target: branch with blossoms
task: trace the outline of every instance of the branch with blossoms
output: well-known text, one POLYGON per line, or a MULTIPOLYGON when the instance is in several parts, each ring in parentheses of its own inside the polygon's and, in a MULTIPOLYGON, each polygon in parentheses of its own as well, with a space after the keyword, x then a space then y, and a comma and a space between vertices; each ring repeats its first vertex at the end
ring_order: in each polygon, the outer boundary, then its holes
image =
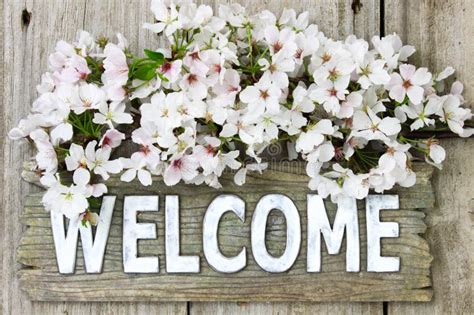
POLYGON ((398 36, 373 37, 371 44, 352 35, 340 42, 327 37, 308 21, 308 12, 297 15, 294 10, 284 10, 280 18, 266 10, 255 15, 248 15, 240 4, 221 5, 216 15, 209 6, 180 1, 152 0, 152 8, 156 21, 143 26, 168 40, 166 47, 145 50, 143 56, 133 55, 121 34, 115 43, 80 31, 78 40, 71 44, 60 40, 49 60, 49 72, 45 73, 37 89, 40 96, 33 102, 31 113, 8 133, 11 139, 25 139, 36 147, 34 168, 47 191, 42 200, 46 209, 64 214, 70 218, 81 216, 84 223, 94 224, 98 216, 92 211, 100 197, 107 192, 107 179, 113 174, 120 174, 121 181, 130 182, 137 178, 142 185, 152 185, 152 175, 161 175, 165 184, 171 186, 180 182, 221 188, 219 179, 226 169, 235 170, 235 184, 244 185, 247 172, 266 170, 261 153, 274 142, 285 142, 294 156, 307 162, 309 188, 336 202, 345 197, 363 199, 371 189, 380 193, 397 185, 408 187, 415 184, 416 175, 411 166, 413 160, 423 160, 440 168, 446 153, 434 137, 418 136, 447 130, 462 137, 472 136, 474 129, 463 126, 472 116, 471 110, 463 107, 462 84, 455 81, 448 90, 443 81, 455 72, 450 66, 435 76, 425 68, 418 68, 406 62, 416 50, 411 46, 404 46, 398 36))

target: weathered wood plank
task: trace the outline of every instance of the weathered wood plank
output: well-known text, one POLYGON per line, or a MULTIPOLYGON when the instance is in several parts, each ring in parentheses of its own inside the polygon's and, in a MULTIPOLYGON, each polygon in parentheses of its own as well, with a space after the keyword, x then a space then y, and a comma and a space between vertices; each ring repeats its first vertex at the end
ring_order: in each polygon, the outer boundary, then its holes
POLYGON ((234 303, 214 302, 210 303, 198 302, 192 302, 190 309, 190 314, 195 315, 220 314, 257 314, 261 315, 272 314, 287 315, 298 314, 302 315, 325 314, 352 315, 358 314, 369 315, 382 315, 383 311, 380 303, 336 303, 332 302, 328 303, 302 303, 298 302, 282 303, 234 303))
POLYGON ((47 70, 47 55, 53 51, 56 42, 62 39, 74 40, 77 31, 84 28, 96 34, 111 35, 118 31, 124 32, 131 40, 131 49, 138 51, 153 44, 152 38, 140 33, 143 21, 152 19, 148 0, 142 0, 138 6, 136 1, 57 0, 39 1, 24 0, 12 1, 6 0, 0 2, 2 8, 0 33, 2 34, 0 60, 2 73, 0 122, 2 157, 0 161, 1 176, 0 180, 1 188, 0 245, 1 286, 0 306, 0 314, 126 314, 130 313, 139 314, 159 313, 164 314, 185 314, 187 310, 187 303, 45 303, 31 302, 20 289, 16 270, 20 267, 15 261, 15 251, 22 233, 22 226, 19 219, 24 198, 29 192, 38 191, 35 187, 22 181, 19 176, 23 162, 33 154, 29 147, 12 142, 4 138, 5 133, 27 114, 36 95, 36 86, 40 81, 41 74, 47 70), (24 10, 31 14, 28 24, 22 16, 24 10), (108 2, 107 11, 96 9, 108 2), (110 21, 104 21, 106 16, 112 17, 110 21), (115 13, 120 11, 124 13, 120 17, 115 13), (114 27, 106 23, 115 23, 114 27))
MULTIPOLYGON (((296 171, 289 171, 287 166, 282 170, 279 164, 273 164, 266 173, 249 175, 246 185, 240 187, 233 184, 231 174, 224 175, 222 191, 200 186, 179 185, 175 187, 168 187, 158 180, 150 187, 144 187, 137 183, 124 184, 115 177, 108 181, 109 193, 118 196, 106 251, 103 273, 96 275, 84 274, 82 252, 78 256, 75 276, 58 275, 48 213, 41 206, 39 193, 27 198, 21 221, 29 227, 17 250, 17 260, 27 267, 19 271, 21 283, 33 300, 114 301, 207 301, 211 300, 238 301, 352 301, 408 300, 425 301, 431 298, 431 283, 429 269, 432 258, 425 240, 417 234, 425 232, 424 215, 418 209, 433 205, 434 197, 426 187, 432 168, 420 165, 419 169, 420 179, 418 184, 410 189, 398 189, 391 193, 399 193, 401 210, 385 211, 383 218, 400 223, 400 238, 382 240, 382 255, 401 257, 401 269, 399 273, 364 273, 366 262, 366 233, 364 205, 360 203, 359 220, 361 251, 361 273, 349 273, 345 272, 345 243, 339 255, 329 256, 323 250, 322 263, 322 273, 310 274, 306 272, 306 215, 307 175, 302 175, 304 164, 295 163, 296 171), (246 216, 243 224, 233 215, 224 216, 219 228, 219 244, 224 254, 236 255, 243 246, 250 250, 250 223, 256 203, 263 195, 271 192, 284 193, 294 201, 300 213, 303 235, 300 253, 293 267, 287 273, 271 274, 261 271, 248 250, 247 268, 237 273, 225 275, 217 273, 206 264, 202 252, 202 220, 206 209, 212 199, 221 193, 232 193, 241 196, 246 202, 246 216), (159 255, 161 274, 145 274, 133 275, 123 273, 122 256, 122 196, 133 195, 157 194, 161 195, 180 194, 181 250, 183 255, 196 254, 201 255, 201 270, 199 274, 165 274, 163 198, 160 204, 160 212, 140 215, 142 222, 156 222, 158 239, 139 242, 139 256, 159 255)), ((280 255, 284 249, 286 240, 285 219, 272 213, 268 222, 267 246, 273 255, 280 255)), ((334 217, 335 205, 327 203, 328 212, 334 217)))
MULTIPOLYGON (((35 3, 20 1, 11 4, 6 1, 1 2, 5 7, 3 18, 3 28, 7 37, 5 41, 5 62, 13 66, 13 54, 17 55, 15 60, 23 60, 23 56, 35 46, 44 52, 41 58, 35 58, 34 63, 31 58, 26 60, 26 66, 16 64, 17 72, 16 76, 11 70, 7 71, 9 66, 5 66, 4 76, 9 78, 18 77, 16 84, 16 98, 14 103, 12 98, 13 82, 7 86, 3 85, 5 103, 3 123, 6 129, 10 128, 19 117, 23 115, 31 102, 34 92, 34 86, 39 78, 39 74, 45 69, 45 54, 52 49, 54 42, 61 38, 73 38, 74 29, 81 27, 79 19, 71 18, 71 14, 81 11, 82 2, 77 1, 72 5, 77 5, 77 9, 71 9, 70 1, 48 1, 35 3), (19 35, 21 27, 19 19, 24 4, 33 14, 30 28, 37 28, 43 35, 39 41, 23 41, 19 35), (55 22, 63 17, 66 24, 62 25, 55 22), (41 70, 31 71, 28 67, 41 67, 41 70), (38 6, 43 6, 44 10, 36 10, 38 6), (39 21, 44 21, 42 25, 38 26, 39 21), (58 27, 57 32, 53 31, 54 27, 58 27), (22 113, 11 113, 19 110, 22 113), (71 10, 66 14, 65 9, 71 10), (12 46, 16 42, 15 48, 12 46), (24 76, 25 71, 28 75, 24 76)), ((33 307, 18 291, 12 267, 13 263, 12 256, 14 245, 10 245, 15 238, 15 231, 20 231, 20 225, 15 220, 15 212, 18 213, 21 206, 21 197, 17 192, 26 195, 29 185, 22 185, 21 191, 18 187, 19 181, 17 177, 24 154, 24 148, 22 154, 18 154, 18 148, 12 148, 17 152, 13 158, 3 159, 5 163, 4 168, 14 168, 10 172, 1 177, 16 188, 9 188, 2 185, 3 196, 9 196, 13 191, 17 193, 11 200, 17 200, 13 202, 2 201, 3 215, 0 221, 2 228, 0 234, 3 240, 2 245, 4 250, 2 272, 2 296, 6 298, 2 304, 4 313, 38 313, 42 314, 67 312, 72 313, 97 313, 101 310, 105 310, 111 313, 128 312, 125 310, 145 310, 145 308, 138 307, 134 308, 127 308, 123 303, 113 307, 114 303, 104 304, 104 307, 95 307, 100 304, 86 304, 60 303, 56 304, 42 303, 34 303, 33 307), (11 210, 7 211, 7 203, 11 210), (4 217, 4 223, 1 222, 4 217)), ((459 5, 461 9, 449 10, 443 7, 445 19, 451 19, 439 27, 431 22, 430 33, 449 33, 445 39, 452 46, 452 51, 442 48, 425 49, 429 52, 438 49, 454 61, 450 63, 457 66, 461 73, 464 82, 471 82, 473 73, 470 59, 468 54, 473 51, 472 46, 472 41, 467 40, 472 33, 472 27, 468 27, 472 14, 470 6, 466 7, 466 12, 461 10, 463 5, 469 5, 465 2, 448 0, 441 3, 448 6, 459 5), (460 49, 452 44, 461 38, 463 38, 460 49), (464 52, 467 57, 460 56, 464 52)), ((445 170, 443 174, 448 174, 449 180, 439 177, 438 193, 445 193, 438 196, 452 201, 456 196, 464 200, 463 206, 456 206, 456 214, 450 214, 451 201, 447 202, 441 212, 445 215, 462 217, 458 221, 465 225, 472 221, 465 209, 472 209, 472 205, 465 204, 466 196, 470 194, 469 190, 456 189, 454 195, 450 197, 451 191, 445 189, 446 185, 453 185, 457 188, 460 182, 462 188, 469 189, 472 185, 471 176, 465 172, 473 168, 466 165, 466 162, 471 163, 470 155, 473 151, 471 142, 458 140, 461 144, 444 143, 448 148, 448 159, 463 150, 467 151, 462 158, 454 160, 451 166, 453 169, 463 167, 461 176, 453 170, 449 171, 445 170)), ((450 298, 443 301, 452 305, 457 304, 463 306, 462 310, 469 310, 468 305, 472 310, 472 304, 460 303, 456 297, 462 297, 462 301, 472 300, 472 291, 467 284, 473 280, 463 274, 472 274, 456 267, 452 275, 447 266, 437 268, 445 273, 438 277, 438 281, 435 276, 435 285, 443 278, 447 276, 446 272, 450 273, 448 281, 444 281, 445 287, 439 296, 449 293, 450 298), (450 283, 463 283, 458 287, 450 289, 450 283)), ((449 242, 457 245, 453 247, 448 244, 444 252, 435 252, 435 258, 440 255, 447 261, 451 261, 447 255, 465 252, 467 256, 458 259, 472 265, 472 255, 468 254, 472 252, 472 242, 462 242, 451 238, 449 242)), ((328 313, 332 310, 337 313, 350 313, 359 309, 355 306, 360 304, 337 304, 331 303, 330 306, 310 303, 304 305, 304 311, 311 313, 311 310, 328 313)), ((252 310, 258 310, 262 313, 276 311, 286 308, 285 304, 257 304, 252 310)), ((95 23, 91 25, 92 29, 102 25, 97 18, 97 14, 114 16, 114 12, 101 12, 97 11, 84 18, 87 21, 91 20, 95 23)), ((328 24, 334 24, 336 17, 330 17, 327 10, 320 14, 326 18, 328 24)), ((140 25, 133 26, 130 22, 130 35, 126 34, 131 40, 134 36, 134 31, 138 32, 140 25)), ((391 13, 387 12, 385 17, 395 20, 397 24, 404 19, 403 15, 398 19, 391 13)), ((130 16, 142 16, 147 13, 146 7, 137 8, 141 14, 134 14, 130 11, 130 16)), ((250 3, 254 6, 258 5, 274 10, 274 2, 270 1, 270 5, 250 3)), ((472 229, 463 228, 460 237, 465 239, 472 229)), ((473 89, 467 85, 466 90, 468 100, 472 99, 473 89)), ((235 303, 218 303, 219 307, 225 306, 232 310, 235 303)), ((301 7, 313 9, 315 1, 311 1, 301 7)), ((5 151, 10 149, 11 144, 6 143, 4 158, 11 155, 5 151)), ((418 16, 420 12, 413 10, 406 13, 408 15, 418 16)), ((385 1, 387 5, 397 6, 398 1, 385 1)), ((409 305, 403 310, 410 309, 418 312, 423 311, 409 305)), ((435 296, 436 304, 440 307, 437 312, 441 312, 442 301, 438 301, 435 296)), ((411 44, 417 45, 419 50, 425 51, 424 47, 420 47, 416 42, 410 40, 411 44)), ((439 228, 437 239, 431 241, 442 241, 439 228)), ((417 32, 420 26, 412 27, 411 32, 417 32)), ((326 5, 334 7, 334 3, 327 1, 326 5)), ((451 310, 447 307, 445 312, 460 313, 451 310)), ((113 1, 119 6, 126 2, 113 1)), ((94 7, 98 2, 89 3, 90 7, 94 7)), ((361 1, 366 9, 368 1, 361 1)), ((432 308, 425 306, 428 312, 433 312, 432 308)), ((440 68, 449 63, 441 62, 440 68)), ((387 26, 387 32, 394 31, 387 26)), ((438 44, 442 44, 443 40, 439 40, 438 44)), ((303 307, 296 309, 300 312, 303 307)), ((455 225, 450 221, 449 225, 455 225)), ((435 260, 435 271, 437 261, 435 260)))
MULTIPOLYGON (((302 3, 298 10, 308 10, 310 14, 310 20, 316 22, 322 31, 329 36, 340 38, 353 33, 368 40, 374 35, 380 34, 380 0, 360 1, 363 5, 358 14, 351 10, 351 4, 357 1, 334 1, 330 0, 318 1, 277 1, 251 1, 250 9, 255 11, 264 8, 271 8, 273 12, 278 12, 284 7, 293 7, 302 3)), ((383 310, 382 303, 288 303, 250 303, 246 304, 236 303, 191 303, 191 314, 291 314, 295 313, 302 314, 382 314, 383 310)), ((250 1, 242 2, 249 8, 250 1)))
MULTIPOLYGON (((432 269, 433 277, 434 299, 429 303, 388 303, 388 314, 466 314, 474 312, 472 277, 474 266, 473 204, 474 196, 473 190, 474 164, 472 157, 474 153, 474 140, 448 139, 441 142, 447 153, 447 161, 442 171, 435 172, 434 183, 434 190, 437 197, 437 207, 427 214, 428 229, 426 237, 431 247, 434 258, 432 269)), ((396 32, 400 33, 404 41, 416 47, 418 51, 413 60, 419 65, 428 66, 435 71, 440 71, 450 64, 456 69, 456 78, 465 84, 465 98, 468 105, 473 106, 474 90, 472 83, 474 79, 474 62, 472 58, 474 51, 474 43, 472 39, 474 32, 474 8, 471 2, 459 0, 435 1, 424 0, 420 1, 398 0, 394 1, 385 1, 385 28, 387 33, 396 32)))
POLYGON ((406 0, 385 1, 385 29, 386 35, 395 32, 399 34, 404 42, 414 46, 418 50, 410 60, 418 66, 427 66, 431 71, 439 72, 449 65, 456 69, 455 78, 466 84, 464 95, 468 105, 474 106, 474 89, 471 84, 474 80, 474 61, 472 57, 474 50, 474 43, 471 39, 473 35, 473 21, 474 7, 470 1, 456 0, 446 0, 442 1, 430 0, 411 1, 406 0))
MULTIPOLYGON (((3 1, 0 1, 0 22, 2 26, 0 28, 0 73, 4 74, 4 30, 3 23, 4 9, 4 5, 3 1)), ((2 75, 0 75, 1 88, 0 89, 0 95, 3 97, 0 97, 0 134, 3 135, 5 134, 5 123, 4 125, 5 117, 4 113, 5 111, 5 107, 3 93, 3 87, 5 84, 5 77, 2 75)), ((0 284, 3 284, 4 274, 4 264, 3 259, 6 252, 0 243, 0 284)), ((0 216, 0 239, 5 240, 4 228, 4 224, 5 220, 2 210, 0 216)), ((3 158, 0 158, 0 186, 4 188, 4 162, 3 158)), ((4 293, 3 292, 3 285, 1 290, 0 288, 0 304, 2 305, 0 313, 2 314, 4 313, 3 300, 4 293)), ((4 149, 5 145, 5 139, 2 135, 0 138, 0 148, 4 149)), ((3 189, 0 189, 0 200, 3 200, 4 193, 3 189)))

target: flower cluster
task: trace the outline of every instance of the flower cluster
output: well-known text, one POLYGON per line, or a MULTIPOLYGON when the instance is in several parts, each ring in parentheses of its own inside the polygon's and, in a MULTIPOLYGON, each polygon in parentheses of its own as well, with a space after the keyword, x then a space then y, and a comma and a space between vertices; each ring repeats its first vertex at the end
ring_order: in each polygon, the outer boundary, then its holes
POLYGON ((462 83, 454 82, 449 90, 442 81, 455 72, 450 67, 436 75, 406 62, 416 50, 411 46, 404 46, 398 36, 373 37, 371 44, 354 36, 338 41, 327 37, 308 21, 308 12, 298 14, 293 10, 284 10, 279 18, 267 10, 250 16, 241 5, 221 6, 216 14, 209 6, 196 4, 186 0, 153 0, 151 8, 156 20, 143 26, 168 41, 164 48, 144 51, 144 57, 134 56, 128 49, 126 40, 119 35, 116 44, 81 31, 76 43, 59 42, 49 60, 50 71, 44 74, 30 113, 9 135, 13 139, 25 138, 36 146, 35 168, 48 190, 43 199, 46 208, 72 217, 80 215, 87 219, 92 201, 107 192, 106 180, 115 173, 126 183, 137 178, 144 186, 152 184, 153 175, 161 175, 166 185, 174 185, 180 182, 220 187, 219 178, 227 168, 235 170, 235 183, 244 185, 247 172, 264 170, 267 166, 261 156, 269 145, 281 141, 287 143, 291 157, 306 161, 310 188, 336 202, 342 197, 364 198, 371 189, 381 193, 397 184, 406 187, 413 185, 417 179, 410 162, 417 158, 439 167, 446 153, 434 138, 416 137, 421 132, 449 130, 465 138, 474 133, 473 128, 464 128, 464 122, 472 117, 471 110, 463 108, 462 83))

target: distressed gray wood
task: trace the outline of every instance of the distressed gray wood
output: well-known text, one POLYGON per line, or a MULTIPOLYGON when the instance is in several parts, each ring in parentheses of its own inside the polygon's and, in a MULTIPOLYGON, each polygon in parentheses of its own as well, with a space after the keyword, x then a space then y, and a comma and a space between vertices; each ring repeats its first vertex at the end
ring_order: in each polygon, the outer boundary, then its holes
MULTIPOLYGON (((4 114, 0 128, 9 129, 26 113, 35 95, 35 87, 46 67, 46 57, 52 50, 56 41, 60 39, 73 40, 76 29, 84 28, 97 34, 105 34, 110 35, 117 31, 122 31, 132 43, 132 49, 137 49, 137 36, 139 46, 152 48, 157 39, 141 29, 142 21, 152 19, 148 7, 148 0, 130 1, 100 0, 51 0, 39 1, 23 0, 17 1, 5 0, 0 3, 4 7, 0 32, 4 30, 6 35, 3 43, 6 67, 2 77, 9 78, 10 85, 3 85, 3 98, 5 106, 0 115, 4 114), (31 21, 29 27, 23 27, 20 19, 21 11, 25 8, 32 13, 31 21), (111 22, 118 27, 111 27, 111 22)), ((10 186, 3 186, 2 194, 10 198, 2 198, 3 215, 0 217, 2 241, 0 245, 3 258, 2 263, 2 310, 4 314, 51 314, 62 313, 85 314, 110 313, 183 313, 187 309, 176 304, 158 304, 140 303, 136 304, 112 303, 101 304, 93 303, 32 303, 19 291, 18 282, 14 273, 14 249, 18 242, 21 228, 18 218, 24 197, 35 188, 21 182, 18 176, 23 159, 31 154, 29 150, 7 141, 2 147, 5 167, 11 169, 1 173, 10 186)), ((263 8, 269 8, 274 11, 281 11, 283 7, 294 7, 298 10, 311 10, 311 20, 317 21, 321 29, 330 35, 340 37, 352 33, 354 24, 357 28, 356 33, 368 39, 373 34, 378 32, 378 0, 364 1, 363 9, 356 17, 356 23, 348 0, 342 0, 252 1, 248 0, 240 2, 254 12, 263 8), (361 22, 376 28, 357 27, 361 22)), ((250 305, 243 312, 255 310, 261 313, 279 312, 285 309, 289 311, 352 313, 382 313, 382 303, 357 304, 337 303, 309 304, 300 305, 264 304, 250 305)), ((225 306, 227 312, 239 312, 238 305, 233 303, 220 303, 219 307, 225 306)), ((199 307, 205 313, 214 313, 213 303, 200 303, 199 307)), ((217 1, 205 1, 216 7, 217 1)))
MULTIPOLYGON (((269 8, 274 12, 280 12, 285 7, 292 7, 299 12, 307 9, 310 13, 310 21, 316 22, 321 30, 329 36, 340 38, 354 33, 368 40, 374 35, 380 35, 380 0, 362 0, 363 6, 360 12, 356 14, 351 10, 351 0, 247 0, 245 1, 226 1, 230 2, 239 2, 254 12, 262 9, 269 8)), ((382 303, 287 303, 248 303, 244 304, 224 302, 216 303, 190 303, 190 314, 311 314, 382 314, 383 310, 382 303)))
POLYGON ((268 314, 289 315, 296 314, 303 315, 326 314, 351 315, 359 314, 368 315, 383 315, 381 303, 354 302, 348 303, 336 303, 332 302, 326 303, 308 303, 300 302, 278 303, 239 303, 217 302, 198 303, 194 302, 190 304, 190 314, 197 315, 220 314, 255 314, 264 315, 268 314))
MULTIPOLYGON (((474 139, 446 139, 440 142, 447 152, 446 162, 442 171, 435 172, 433 184, 437 198, 436 208, 427 215, 428 230, 426 236, 432 250, 434 258, 432 269, 433 277, 434 299, 429 303, 388 303, 388 314, 470 314, 474 312, 473 278, 474 262, 474 214, 474 181, 474 139)), ((472 39, 474 34, 474 7, 471 1, 455 0, 440 1, 428 0, 418 1, 400 0, 392 1, 385 1, 385 33, 399 32, 403 39, 416 47, 418 51, 413 60, 417 65, 428 66, 435 71, 440 71, 450 64, 456 69, 456 78, 465 84, 465 100, 473 109, 474 101, 474 61, 472 57, 474 50, 474 43, 472 39)))
MULTIPOLYGON (((75 276, 66 276, 58 274, 50 227, 49 213, 45 212, 40 204, 41 193, 31 195, 25 199, 25 207, 20 221, 28 226, 17 250, 17 259, 24 267, 19 272, 22 287, 33 300, 107 301, 289 301, 429 301, 432 294, 429 266, 432 259, 427 242, 417 234, 425 232, 424 214, 419 210, 434 207, 434 199, 430 179, 432 168, 425 165, 416 165, 419 175, 417 185, 408 189, 399 188, 390 193, 399 194, 400 210, 382 212, 382 219, 400 223, 400 238, 382 239, 382 255, 401 257, 400 273, 366 273, 366 230, 364 204, 359 202, 359 215, 361 251, 361 273, 347 273, 345 259, 345 241, 339 255, 327 255, 325 248, 322 255, 322 273, 306 273, 306 196, 309 192, 303 163, 296 163, 290 167, 277 163, 270 166, 270 170, 261 174, 252 174, 243 187, 232 184, 232 174, 226 174, 223 180, 224 188, 220 191, 207 187, 183 185, 168 187, 157 180, 152 186, 144 187, 137 183, 122 183, 116 177, 109 181, 109 193, 117 196, 102 274, 84 274, 82 253, 79 249, 75 276), (223 193, 239 195, 246 203, 246 213, 244 225, 235 215, 224 215, 220 223, 219 242, 222 252, 230 256, 238 254, 243 246, 250 248, 250 223, 257 201, 267 193, 284 193, 294 202, 300 214, 303 234, 300 255, 288 273, 272 274, 264 272, 257 265, 250 251, 246 268, 238 273, 225 275, 217 273, 205 263, 202 253, 202 222, 205 211, 211 200, 223 193), (161 273, 133 275, 123 273, 122 256, 122 210, 123 195, 169 194, 180 194, 181 250, 183 255, 201 254, 201 270, 199 274, 179 275, 161 273)), ((141 222, 156 222, 158 239, 139 241, 139 256, 160 256, 160 270, 164 270, 164 216, 159 213, 144 212, 138 215, 141 222)), ((284 218, 271 212, 267 225, 267 247, 272 256, 282 255, 286 242, 286 227, 284 218)), ((335 205, 325 203, 332 221, 335 214, 335 205)))
POLYGON ((15 126, 18 121, 27 114, 36 95, 36 86, 40 81, 41 74, 47 70, 47 57, 53 50, 56 42, 62 39, 73 40, 78 30, 84 28, 94 33, 111 36, 120 30, 130 39, 131 49, 138 52, 145 47, 153 46, 156 38, 141 29, 142 21, 152 19, 148 0, 132 1, 64 0, 46 0, 42 1, 22 0, 2 0, 0 4, 2 8, 0 33, 2 34, 0 61, 2 72, 0 126, 2 155, 0 159, 1 184, 0 247, 1 284, 0 293, 0 314, 109 314, 185 314, 187 310, 186 303, 65 303, 44 303, 32 302, 20 289, 16 271, 19 267, 15 260, 15 250, 21 236, 23 228, 19 220, 25 197, 31 192, 38 191, 35 187, 22 181, 19 176, 23 163, 32 153, 29 147, 12 142, 5 138, 6 131, 15 126), (22 22, 23 9, 32 14, 28 25, 22 22))
MULTIPOLYGON (((2 135, 25 115, 35 95, 35 86, 46 67, 46 57, 58 39, 72 39, 76 30, 86 23, 86 29, 101 34, 112 34, 117 30, 128 29, 126 35, 131 41, 133 49, 138 49, 133 39, 139 36, 139 47, 154 46, 145 41, 157 40, 141 30, 142 19, 150 19, 147 0, 133 1, 108 0, 96 1, 70 0, 21 1, 5 0, 0 2, 0 15, 2 19, 0 34, 4 33, 0 55, 4 83, 1 88, 3 95, 0 104, 4 105, 0 113, 2 135), (22 27, 20 18, 23 7, 33 13, 29 27, 22 27), (114 23, 118 28, 112 28, 106 23, 114 23)), ((472 249, 472 200, 473 140, 446 140, 441 143, 447 148, 447 164, 442 172, 435 176, 435 187, 440 206, 436 209, 437 220, 431 220, 428 214, 429 231, 427 235, 434 252, 435 261, 433 266, 435 295, 433 302, 423 304, 389 303, 389 311, 394 305, 393 314, 408 313, 470 313, 472 309, 472 272, 473 268, 472 249)), ((176 304, 124 303, 32 303, 20 292, 15 274, 14 249, 18 243, 21 227, 18 220, 24 197, 35 188, 30 185, 22 183, 18 177, 23 159, 27 156, 28 149, 1 138, 0 143, 3 157, 0 161, 2 212, 0 219, 0 236, 1 300, 3 314, 72 314, 185 313, 187 309, 176 304)), ((423 64, 434 59, 439 70, 450 63, 458 69, 458 78, 467 83, 472 82, 474 73, 472 55, 474 42, 471 40, 474 28, 472 24, 473 8, 468 1, 457 0, 429 1, 389 0, 384 4, 393 8, 385 13, 385 28, 387 33, 401 30, 402 35, 409 28, 410 35, 418 32, 439 38, 435 44, 428 45, 431 39, 421 45, 414 36, 408 39, 427 59, 417 59, 423 64), (409 7, 419 3, 423 6, 423 11, 409 7), (405 22, 408 18, 421 20, 409 24, 405 22)), ((367 39, 379 32, 379 0, 360 1, 363 5, 361 12, 354 16, 350 9, 351 1, 312 0, 280 1, 238 1, 252 10, 269 8, 273 11, 281 10, 284 6, 310 10, 311 21, 316 21, 328 35, 337 36, 341 27, 341 34, 345 35, 354 31, 367 39)), ((210 314, 227 313, 290 314, 294 313, 369 314, 382 314, 382 303, 191 303, 190 313, 210 314)), ((466 85, 466 98, 472 104, 474 90, 471 83, 466 85)))

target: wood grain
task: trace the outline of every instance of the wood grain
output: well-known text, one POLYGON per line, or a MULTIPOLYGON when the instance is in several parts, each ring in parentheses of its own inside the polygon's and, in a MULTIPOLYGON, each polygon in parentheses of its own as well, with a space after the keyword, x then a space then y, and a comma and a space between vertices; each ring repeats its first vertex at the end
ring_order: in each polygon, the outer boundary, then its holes
MULTIPOLYGON (((432 270, 433 277, 434 299, 429 303, 389 303, 387 310, 391 314, 472 314, 474 310, 473 298, 474 244, 473 224, 474 220, 474 192, 473 188, 474 168, 474 139, 447 139, 440 142, 447 152, 446 162, 442 171, 435 172, 434 187, 437 198, 437 207, 427 215, 428 229, 426 236, 431 246, 434 258, 432 270)), ((472 58, 474 51, 474 43, 472 39, 474 32, 474 8, 471 2, 459 0, 439 1, 385 1, 385 27, 387 33, 394 32, 400 33, 404 40, 415 46, 418 51, 413 59, 417 65, 428 66, 434 71, 440 71, 450 64, 456 69, 455 78, 465 84, 465 98, 469 107, 474 108, 474 62, 472 58)))
MULTIPOLYGON (((3 135, 27 114, 36 95, 35 87, 40 81, 41 74, 47 70, 47 57, 54 49, 55 43, 61 39, 74 40, 78 30, 85 28, 94 33, 111 36, 121 29, 131 39, 132 49, 138 51, 152 43, 152 39, 140 33, 142 21, 152 19, 148 0, 131 1, 49 0, 40 1, 20 0, 1 0, 3 9, 1 30, 3 34, 2 48, 3 52, 2 75, 4 82, 1 88, 3 94, 2 103, 6 105, 2 109, 2 143, 4 140, 3 135), (22 14, 24 10, 32 14, 29 25, 22 24, 22 14), (103 16, 113 16, 116 27, 109 27, 103 16), (93 9, 105 2, 109 3, 106 11, 93 9), (129 17, 134 17, 141 22, 129 22, 129 17), (126 12, 126 15, 118 16, 115 12, 126 12)), ((22 227, 19 221, 24 199, 29 192, 38 191, 35 187, 19 180, 23 162, 32 155, 30 147, 6 140, 2 145, 2 197, 2 215, 0 220, 2 240, 0 244, 2 255, 1 314, 122 314, 135 313, 142 314, 159 313, 182 314, 187 312, 187 303, 107 303, 103 304, 91 303, 32 303, 20 289, 16 270, 20 267, 15 261, 15 249, 22 233, 22 227)))
MULTIPOLYGON (((427 242, 419 234, 425 233, 424 213, 419 210, 434 207, 434 197, 430 180, 433 168, 417 164, 418 176, 417 184, 409 189, 399 188, 389 193, 399 194, 400 210, 382 212, 382 220, 398 222, 400 226, 400 238, 382 240, 382 254, 388 256, 399 256, 401 260, 400 273, 365 273, 366 257, 365 203, 359 203, 359 218, 361 249, 361 273, 349 273, 345 272, 345 243, 339 255, 330 256, 323 250, 322 273, 306 273, 306 196, 310 192, 307 187, 308 177, 304 173, 304 163, 297 162, 289 166, 282 163, 272 164, 269 170, 261 174, 250 174, 244 187, 236 186, 232 181, 232 174, 227 174, 222 178, 223 189, 218 190, 207 187, 182 184, 168 188, 159 177, 152 186, 144 187, 137 182, 123 183, 116 177, 108 179, 109 194, 118 195, 105 255, 103 273, 97 274, 84 274, 82 252, 77 258, 75 275, 66 276, 58 274, 50 225, 49 215, 40 204, 42 193, 30 195, 26 200, 21 222, 28 226, 17 250, 17 259, 24 267, 19 272, 21 284, 32 300, 55 301, 262 301, 426 301, 431 299, 432 292, 429 267, 432 259, 427 242), (294 201, 300 213, 303 236, 300 253, 293 267, 286 273, 270 274, 261 270, 253 259, 250 249, 250 223, 256 203, 262 196, 269 193, 283 193, 294 201), (122 212, 123 196, 159 194, 161 198, 159 213, 143 213, 138 216, 142 222, 157 222, 157 240, 139 241, 139 256, 160 256, 160 274, 124 274, 122 259, 122 212), (202 252, 202 221, 207 207, 216 196, 224 193, 236 194, 246 201, 245 223, 240 223, 237 217, 229 214, 221 219, 219 231, 219 243, 224 255, 235 256, 244 245, 248 250, 247 266, 240 272, 233 274, 221 274, 214 271, 206 264, 202 252), (197 254, 201 255, 201 270, 199 274, 165 274, 163 195, 179 194, 180 198, 181 250, 183 255, 197 254)), ((276 256, 281 255, 286 243, 286 231, 284 218, 272 213, 268 219, 266 243, 270 253, 276 256)), ((335 213, 335 205, 328 202, 326 206, 332 218, 335 213)))
MULTIPOLYGON (((152 46, 148 41, 157 41, 154 37, 149 38, 141 29, 141 23, 150 17, 147 0, 133 1, 99 0, 0 0, 0 14, 2 18, 0 56, 2 74, 0 126, 3 135, 26 114, 35 95, 35 87, 46 68, 46 56, 52 51, 55 42, 61 39, 72 40, 77 29, 84 28, 97 34, 112 34, 120 30, 129 38, 133 50, 152 46), (24 28, 20 20, 23 8, 32 13, 30 25, 24 28), (110 22, 117 23, 115 28, 105 23, 110 22)), ((434 251, 433 276, 435 295, 431 303, 388 303, 387 311, 391 314, 456 314, 473 312, 472 277, 473 266, 472 201, 473 140, 446 140, 441 143, 447 148, 447 164, 442 172, 435 176, 435 192, 438 202, 436 212, 438 219, 433 221, 428 214, 428 240, 434 251)), ((3 157, 0 161, 0 178, 2 203, 0 221, 0 253, 1 283, 0 294, 1 314, 121 314, 186 313, 186 304, 122 303, 32 303, 19 289, 14 254, 22 229, 19 220, 24 197, 35 188, 20 181, 18 176, 23 160, 31 155, 30 150, 2 138, 0 142, 3 157)), ((385 33, 398 32, 419 50, 417 62, 442 69, 449 64, 456 66, 458 78, 466 82, 465 97, 473 105, 474 88, 472 84, 474 73, 472 54, 474 50, 472 38, 474 31, 472 18, 474 14, 471 2, 459 0, 427 1, 391 0, 385 2, 385 33)), ((368 39, 380 31, 379 0, 362 0, 362 10, 357 14, 352 13, 350 0, 253 0, 237 1, 253 11, 264 8, 277 11, 285 7, 294 7, 299 11, 310 10, 310 17, 329 35, 339 37, 353 33, 368 39)), ((190 311, 194 313, 211 314, 257 313, 262 314, 382 314, 382 303, 191 303, 190 311)), ((217 1, 203 1, 216 7, 217 1)))

